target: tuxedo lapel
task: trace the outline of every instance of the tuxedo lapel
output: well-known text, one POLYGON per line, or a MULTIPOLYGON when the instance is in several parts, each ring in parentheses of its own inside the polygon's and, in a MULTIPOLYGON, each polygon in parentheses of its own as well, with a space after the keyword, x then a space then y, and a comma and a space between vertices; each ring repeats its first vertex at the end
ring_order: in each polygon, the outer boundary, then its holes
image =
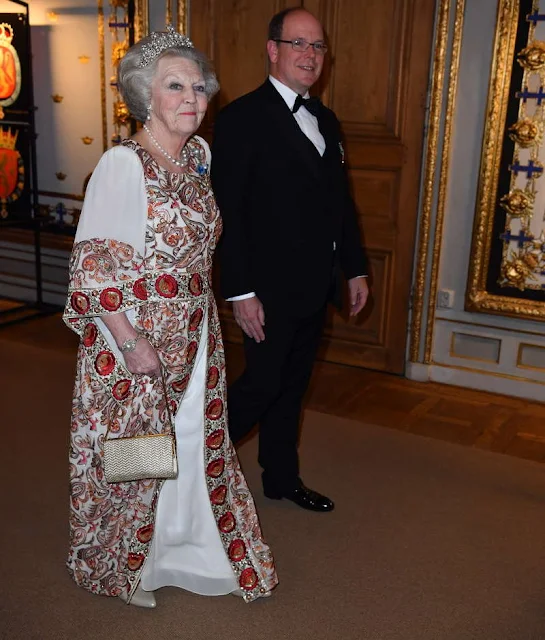
POLYGON ((270 82, 266 81, 261 88, 266 114, 266 120, 281 132, 278 138, 281 144, 286 144, 285 153, 297 153, 301 158, 302 166, 306 168, 320 181, 323 176, 322 158, 314 145, 301 130, 297 122, 290 111, 281 95, 276 90, 270 82))

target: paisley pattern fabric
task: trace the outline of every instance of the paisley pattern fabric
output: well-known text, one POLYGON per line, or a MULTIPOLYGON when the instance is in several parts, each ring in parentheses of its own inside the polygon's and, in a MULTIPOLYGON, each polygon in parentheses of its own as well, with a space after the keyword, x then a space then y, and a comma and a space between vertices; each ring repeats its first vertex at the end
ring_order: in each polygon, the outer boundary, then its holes
MULTIPOLYGON (((261 531, 254 504, 228 436, 226 404, 225 358, 217 309, 211 287, 212 256, 221 232, 221 223, 208 176, 209 150, 205 141, 196 136, 190 140, 190 165, 186 174, 167 173, 136 141, 123 141, 124 149, 109 150, 130 162, 133 153, 141 160, 148 209, 142 213, 145 238, 139 248, 118 238, 90 237, 76 241, 71 257, 69 293, 64 315, 65 322, 80 336, 73 401, 70 448, 70 472, 71 494, 69 571, 79 585, 95 593, 117 597, 125 589, 130 597, 136 588, 152 542, 156 509, 162 482, 156 480, 106 484, 102 465, 104 437, 121 437, 163 432, 168 426, 167 401, 174 416, 191 376, 202 333, 207 336, 207 376, 204 409, 205 475, 210 502, 221 540, 247 602, 266 594, 278 583, 272 557, 261 531), (164 395, 160 381, 146 376, 134 376, 125 368, 123 359, 108 339, 100 316, 127 311, 137 329, 145 332, 157 350, 165 375, 168 399, 164 395), (202 331, 205 317, 208 324, 206 333, 202 331)), ((87 229, 93 226, 84 208, 87 229)), ((134 224, 138 224, 138 212, 134 212, 134 224)), ((130 183, 118 188, 131 189, 130 183)))

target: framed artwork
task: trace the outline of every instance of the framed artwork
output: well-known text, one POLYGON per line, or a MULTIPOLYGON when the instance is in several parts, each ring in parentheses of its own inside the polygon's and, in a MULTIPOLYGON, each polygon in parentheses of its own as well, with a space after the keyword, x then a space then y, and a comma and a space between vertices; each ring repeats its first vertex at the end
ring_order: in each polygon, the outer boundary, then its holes
POLYGON ((499 0, 493 59, 488 99, 466 300, 466 310, 540 320, 545 320, 545 40, 545 0, 499 0))
POLYGON ((32 209, 31 198, 31 143, 30 125, 31 117, 31 100, 29 71, 30 65, 28 45, 29 37, 28 15, 21 13, 0 13, 0 221, 27 221, 31 216, 32 209))
POLYGON ((20 13, 0 13, 0 117, 13 121, 28 122, 31 107, 30 100, 30 90, 29 80, 27 76, 30 63, 28 48, 28 32, 27 15, 20 13))

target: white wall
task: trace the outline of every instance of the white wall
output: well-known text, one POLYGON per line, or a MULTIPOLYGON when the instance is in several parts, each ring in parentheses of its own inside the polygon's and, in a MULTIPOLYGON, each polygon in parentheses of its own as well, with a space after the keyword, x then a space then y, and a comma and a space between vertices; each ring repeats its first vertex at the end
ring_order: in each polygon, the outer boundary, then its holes
MULTIPOLYGON (((467 0, 463 28, 456 103, 454 116, 441 248, 438 290, 445 289, 454 292, 452 309, 436 309, 433 325, 432 365, 413 364, 408 367, 408 376, 417 379, 430 379, 444 383, 477 388, 545 401, 545 328, 544 323, 502 316, 465 312, 464 307, 479 175, 481 149, 484 127, 495 31, 497 4, 496 0, 467 0), (520 349, 534 368, 523 367, 517 364, 520 349), (534 345, 532 349, 522 345, 534 345)), ((433 214, 437 213, 437 200, 433 214)))
MULTIPOLYGON (((40 204, 54 209, 61 202, 67 209, 66 222, 71 223, 71 211, 81 209, 82 202, 73 196, 83 195, 84 183, 93 170, 106 147, 111 146, 111 137, 114 132, 112 107, 114 95, 109 83, 113 73, 111 59, 112 36, 108 27, 110 13, 108 0, 104 0, 104 69, 100 57, 100 37, 98 4, 96 0, 31 0, 29 9, 31 31, 33 79, 37 141, 37 173, 40 204), (62 101, 54 102, 52 95, 62 96, 62 101), (85 144, 83 138, 92 138, 90 144, 85 144)), ((35 297, 34 258, 32 245, 17 245, 9 241, 0 228, 0 296, 32 301, 35 297)), ((42 249, 42 257, 44 298, 46 302, 63 304, 66 293, 68 251, 42 249)), ((0 12, 21 12, 21 6, 0 0, 0 12)), ((51 211, 50 218, 56 219, 55 211, 51 211)))

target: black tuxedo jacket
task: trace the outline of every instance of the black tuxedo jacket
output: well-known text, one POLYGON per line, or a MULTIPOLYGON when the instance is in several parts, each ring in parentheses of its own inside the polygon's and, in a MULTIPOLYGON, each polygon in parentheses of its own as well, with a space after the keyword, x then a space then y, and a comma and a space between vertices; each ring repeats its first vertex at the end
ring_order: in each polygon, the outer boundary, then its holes
POLYGON ((217 117, 212 148, 211 176, 214 191, 224 223, 224 233, 219 247, 221 291, 225 299, 254 291, 267 310, 288 309, 297 314, 309 314, 317 310, 329 299, 339 304, 341 297, 340 271, 348 278, 367 274, 367 260, 361 245, 356 216, 342 159, 340 125, 334 113, 322 105, 318 117, 319 127, 326 143, 326 151, 322 157, 300 128, 284 100, 268 79, 261 87, 225 106, 217 117))

